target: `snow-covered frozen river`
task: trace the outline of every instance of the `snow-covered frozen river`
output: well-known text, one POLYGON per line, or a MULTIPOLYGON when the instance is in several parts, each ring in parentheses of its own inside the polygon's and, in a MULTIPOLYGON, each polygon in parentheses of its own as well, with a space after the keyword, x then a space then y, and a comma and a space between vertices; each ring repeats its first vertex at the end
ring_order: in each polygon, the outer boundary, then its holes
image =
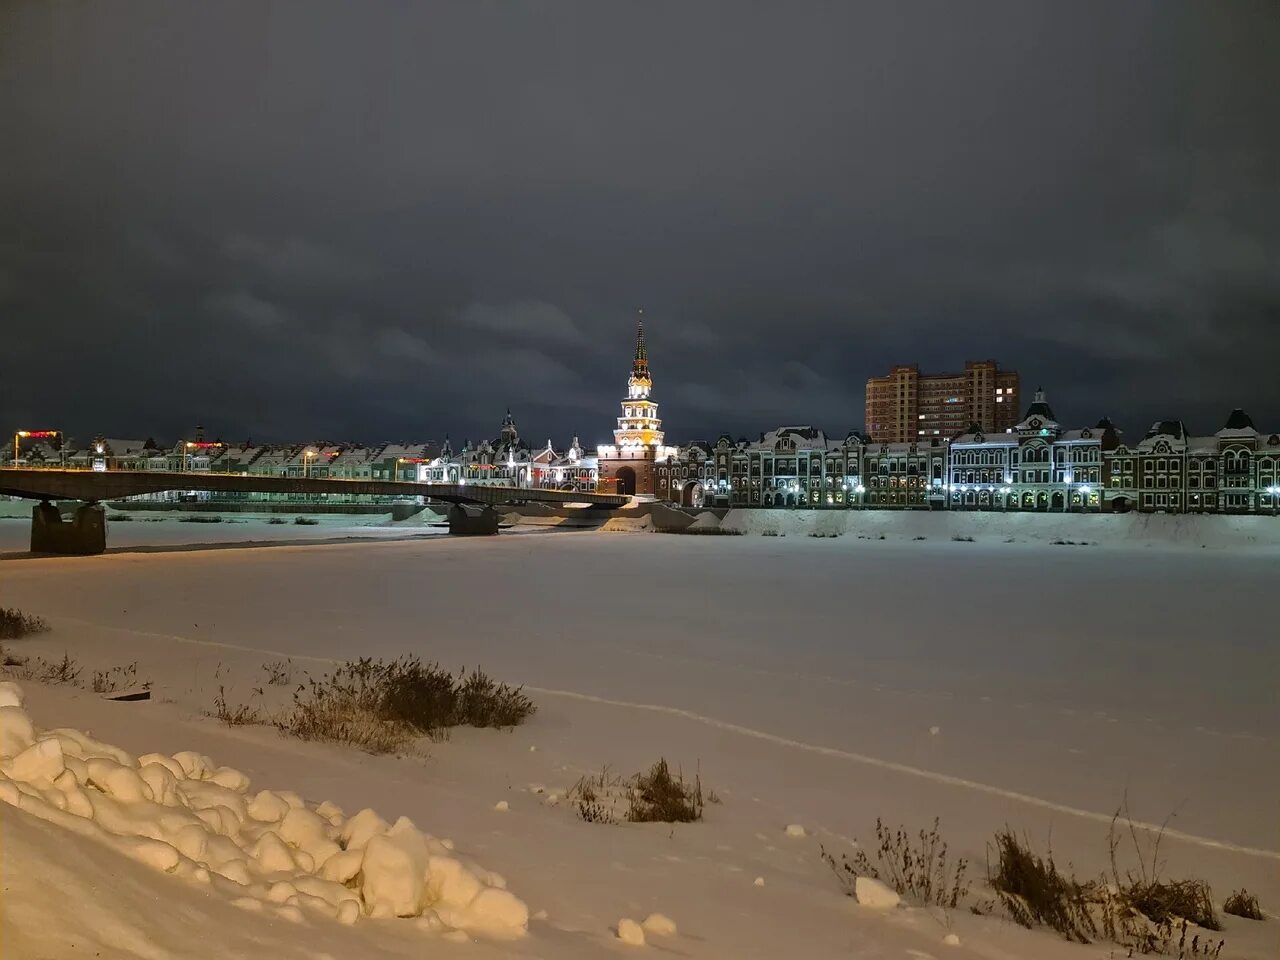
POLYGON ((0 562, 0 604, 47 615, 64 635, 100 636, 127 657, 132 634, 318 657, 417 654, 454 666, 473 665, 541 690, 539 723, 557 724, 556 691, 610 702, 618 718, 572 734, 606 763, 681 749, 676 729, 702 731, 698 759, 762 798, 785 788, 792 808, 835 829, 862 830, 878 815, 920 824, 936 815, 983 829, 1011 820, 1052 826, 1056 843, 1075 824, 1084 834, 1105 834, 1105 820, 1126 798, 1134 819, 1162 822, 1198 841, 1275 850, 1275 798, 1280 795, 1280 638, 1275 627, 1275 553, 1056 546, 1020 543, 558 533, 542 535, 18 560, 0 562))
MULTIPOLYGON (((108 519, 108 552, 189 545, 359 539, 400 539, 433 535, 446 532, 417 520, 392 524, 387 515, 321 515, 307 518, 311 523, 297 524, 293 515, 279 515, 274 522, 270 516, 254 514, 226 514, 217 522, 210 523, 191 520, 205 515, 170 512, 130 514, 131 520, 108 519)), ((29 509, 26 504, 4 503, 6 515, 0 515, 0 556, 24 554, 30 543, 29 509)))

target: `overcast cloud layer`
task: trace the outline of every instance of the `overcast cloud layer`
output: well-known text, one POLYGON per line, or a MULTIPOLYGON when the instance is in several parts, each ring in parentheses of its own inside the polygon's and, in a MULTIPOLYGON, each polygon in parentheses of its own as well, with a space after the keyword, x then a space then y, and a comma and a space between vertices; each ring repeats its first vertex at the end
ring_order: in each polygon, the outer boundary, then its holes
POLYGON ((508 405, 528 438, 607 440, 628 369, 635 309, 645 307, 657 396, 672 440, 756 433, 782 422, 812 422, 839 434, 862 427, 864 379, 903 361, 949 370, 991 356, 1047 389, 1061 419, 1076 426, 1108 414, 1136 433, 1158 417, 1184 417, 1196 431, 1216 430, 1232 406, 1246 406, 1260 426, 1280 430, 1280 22, 1275 3, 1004 3, 418 2, 20 3, 0 3, 0 428, 57 426, 76 434, 184 436, 196 422, 229 439, 491 437, 508 405))

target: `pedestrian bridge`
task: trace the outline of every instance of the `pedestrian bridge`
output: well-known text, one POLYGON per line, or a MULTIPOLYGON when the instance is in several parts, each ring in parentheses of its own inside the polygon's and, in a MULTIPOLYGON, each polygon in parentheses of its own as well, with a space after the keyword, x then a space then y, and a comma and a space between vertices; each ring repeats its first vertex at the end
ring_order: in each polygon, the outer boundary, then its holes
POLYGON ((406 481, 274 476, 193 472, 97 471, 64 469, 0 468, 0 494, 42 501, 33 508, 32 552, 92 554, 106 550, 106 523, 100 503, 148 494, 182 490, 240 494, 245 493, 289 494, 300 496, 334 495, 418 498, 450 503, 449 520, 451 534, 496 534, 499 516, 493 507, 500 504, 539 503, 583 505, 583 509, 617 509, 631 500, 623 495, 469 484, 443 484, 406 481), (73 520, 65 521, 52 503, 55 499, 83 502, 73 520))

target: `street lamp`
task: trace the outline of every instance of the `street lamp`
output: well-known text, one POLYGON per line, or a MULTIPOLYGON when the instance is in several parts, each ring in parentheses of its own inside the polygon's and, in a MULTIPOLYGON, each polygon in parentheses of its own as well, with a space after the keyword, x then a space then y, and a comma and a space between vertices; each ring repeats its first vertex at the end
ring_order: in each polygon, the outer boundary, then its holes
POLYGON ((1280 499, 1280 486, 1273 485, 1266 488, 1266 492, 1270 495, 1273 517, 1277 516, 1277 500, 1280 499))
MULTIPOLYGON (((14 435, 14 447, 13 466, 16 467, 20 454, 20 440, 25 439, 43 439, 62 438, 62 432, 58 430, 17 430, 14 435)), ((59 448, 60 458, 65 458, 65 444, 61 444, 59 448)))
POLYGON ((313 449, 308 448, 304 452, 304 478, 308 478, 311 460, 319 454, 313 449))

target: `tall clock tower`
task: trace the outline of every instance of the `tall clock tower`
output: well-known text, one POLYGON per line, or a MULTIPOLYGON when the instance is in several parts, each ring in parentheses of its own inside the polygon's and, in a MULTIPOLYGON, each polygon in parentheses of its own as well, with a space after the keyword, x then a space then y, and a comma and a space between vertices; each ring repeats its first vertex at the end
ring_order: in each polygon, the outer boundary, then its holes
POLYGON ((648 498, 654 497, 656 490, 655 463, 669 461, 675 454, 675 449, 665 446, 657 402, 651 399, 652 384, 644 332, 642 313, 638 319, 635 351, 631 374, 628 380, 626 397, 621 401, 621 415, 617 419, 613 445, 598 445, 599 492, 628 494, 648 498))

